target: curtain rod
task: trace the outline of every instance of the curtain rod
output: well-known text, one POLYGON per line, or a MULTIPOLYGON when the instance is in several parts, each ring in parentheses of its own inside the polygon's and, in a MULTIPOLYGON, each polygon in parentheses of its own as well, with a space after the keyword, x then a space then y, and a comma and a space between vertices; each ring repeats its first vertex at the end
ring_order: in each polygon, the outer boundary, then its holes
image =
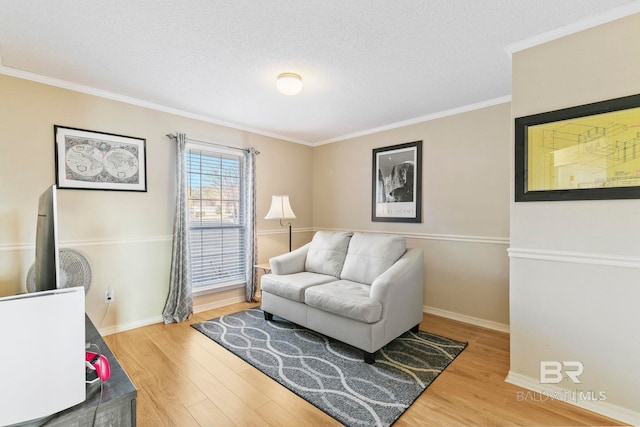
MULTIPOLYGON (((250 149, 246 149, 230 146, 219 144, 207 141, 199 140, 187 137, 187 140, 194 142, 202 143, 208 145, 220 147, 235 150, 246 152, 250 151, 248 150, 250 149)), ((165 135, 171 139, 175 139, 177 138, 175 134, 166 134, 168 135, 165 135)), ((255 151, 256 155, 260 154, 261 153, 257 150, 255 151)))

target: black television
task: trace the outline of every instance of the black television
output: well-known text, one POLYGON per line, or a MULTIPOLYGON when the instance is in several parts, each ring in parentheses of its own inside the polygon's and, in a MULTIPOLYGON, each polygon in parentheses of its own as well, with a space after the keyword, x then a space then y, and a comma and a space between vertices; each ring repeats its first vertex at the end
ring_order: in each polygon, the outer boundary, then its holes
POLYGON ((35 278, 35 291, 41 291, 58 289, 60 285, 59 271, 60 267, 57 218, 57 192, 56 185, 51 185, 39 196, 36 235, 35 278))

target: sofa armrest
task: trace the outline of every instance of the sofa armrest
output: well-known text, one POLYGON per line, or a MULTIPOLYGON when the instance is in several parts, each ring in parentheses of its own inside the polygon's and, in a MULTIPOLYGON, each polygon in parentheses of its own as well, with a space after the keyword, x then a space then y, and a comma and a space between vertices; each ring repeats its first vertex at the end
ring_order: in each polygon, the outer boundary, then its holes
MULTIPOLYGON (((381 302, 383 308, 382 316, 395 323, 393 319, 399 317, 405 320, 399 320, 401 324, 409 322, 408 328, 414 326, 422 321, 424 285, 423 267, 424 261, 423 249, 408 249, 406 253, 388 269, 374 280, 371 286, 370 297, 375 300, 381 302)), ((396 325, 403 328, 404 326, 396 325)))
POLYGON ((279 275, 298 273, 305 271, 305 263, 308 250, 311 244, 309 243, 291 252, 274 257, 269 260, 272 274, 279 275))

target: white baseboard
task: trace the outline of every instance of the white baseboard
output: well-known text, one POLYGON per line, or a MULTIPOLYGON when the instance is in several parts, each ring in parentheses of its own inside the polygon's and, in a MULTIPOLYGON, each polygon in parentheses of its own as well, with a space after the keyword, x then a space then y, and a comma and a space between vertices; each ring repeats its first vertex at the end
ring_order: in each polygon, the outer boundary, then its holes
POLYGON ((423 312, 450 319, 497 331, 506 333, 510 333, 510 327, 508 324, 504 324, 475 317, 462 314, 428 306, 423 306, 423 312))
POLYGON ((194 313, 198 313, 209 310, 218 308, 237 303, 241 302, 245 302, 246 300, 244 295, 240 295, 234 297, 220 300, 204 304, 200 304, 194 307, 194 313))
POLYGON ((575 396, 577 392, 552 385, 542 384, 536 379, 510 371, 506 377, 505 382, 530 390, 536 394, 525 394, 522 396, 524 401, 528 398, 537 400, 556 399, 595 413, 632 425, 640 425, 640 413, 620 406, 609 403, 603 399, 598 400, 592 399, 589 393, 595 393, 595 397, 600 398, 599 391, 590 391, 586 392, 586 399, 581 399, 580 396, 575 396))
POLYGON ((102 336, 110 335, 115 333, 122 332, 157 323, 163 322, 163 317, 160 315, 145 319, 134 322, 123 324, 119 324, 103 328, 99 328, 99 331, 102 336))
MULTIPOLYGON (((163 322, 164 320, 161 314, 150 318, 144 319, 134 322, 123 324, 119 324, 99 329, 100 334, 104 336, 126 331, 153 324, 163 322)), ((244 295, 229 298, 205 304, 194 306, 194 313, 197 313, 208 310, 218 308, 236 303, 245 301, 244 295)))
MULTIPOLYGON (((482 327, 502 332, 509 333, 509 325, 499 323, 436 308, 435 307, 423 306, 423 312, 482 327)), ((160 315, 134 322, 123 324, 119 324, 99 329, 100 334, 104 336, 137 328, 157 323, 163 322, 163 317, 160 315)), ((194 306, 194 313, 198 313, 209 310, 218 308, 245 301, 244 295, 240 295, 234 297, 220 300, 205 304, 201 304, 194 306)))

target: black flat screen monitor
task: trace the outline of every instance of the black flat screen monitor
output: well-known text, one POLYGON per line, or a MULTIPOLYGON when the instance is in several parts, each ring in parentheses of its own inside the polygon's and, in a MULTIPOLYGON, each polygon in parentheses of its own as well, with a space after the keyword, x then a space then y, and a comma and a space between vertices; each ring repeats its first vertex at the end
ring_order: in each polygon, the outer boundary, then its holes
POLYGON ((59 288, 59 268, 60 264, 59 257, 57 215, 57 193, 56 186, 52 185, 39 196, 36 237, 35 276, 35 291, 51 290, 59 288))

